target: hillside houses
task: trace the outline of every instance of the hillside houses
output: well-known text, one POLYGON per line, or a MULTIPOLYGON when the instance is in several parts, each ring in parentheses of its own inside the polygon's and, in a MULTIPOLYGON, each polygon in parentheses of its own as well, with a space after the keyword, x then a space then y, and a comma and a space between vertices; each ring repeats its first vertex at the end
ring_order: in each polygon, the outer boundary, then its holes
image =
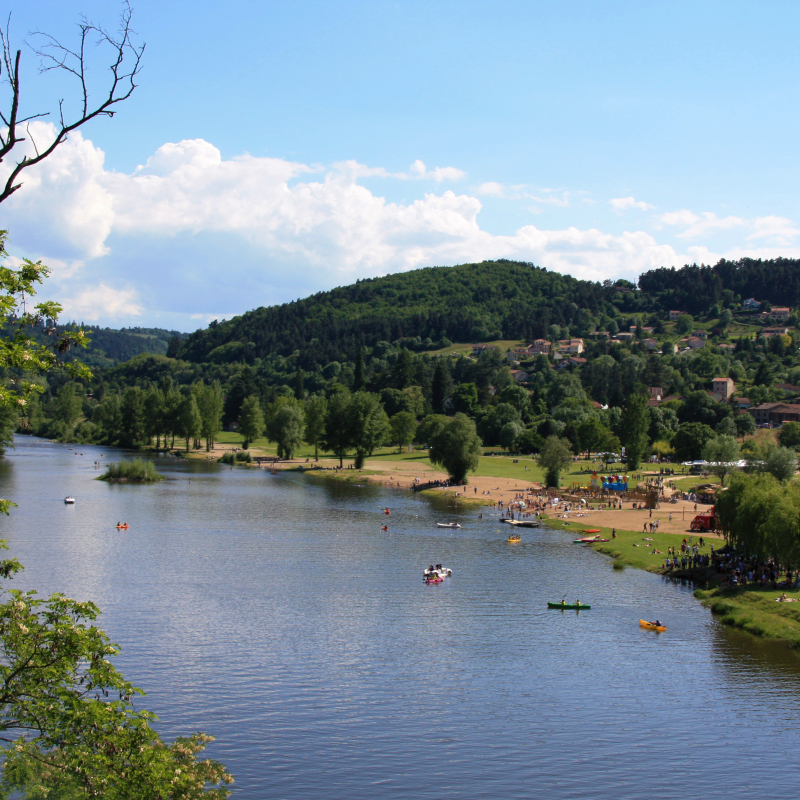
POLYGON ((761 403, 747 409, 747 413, 752 415, 757 425, 779 426, 788 421, 800 422, 800 404, 773 402, 771 403, 761 403))
POLYGON ((730 377, 717 377, 712 380, 712 390, 711 397, 719 402, 726 402, 735 394, 735 383, 730 377))

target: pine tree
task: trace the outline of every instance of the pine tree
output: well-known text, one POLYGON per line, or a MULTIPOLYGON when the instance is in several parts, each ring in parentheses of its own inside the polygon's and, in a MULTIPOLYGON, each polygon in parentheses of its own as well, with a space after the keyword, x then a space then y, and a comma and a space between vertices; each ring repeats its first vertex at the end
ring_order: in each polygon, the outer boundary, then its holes
POLYGON ((298 365, 295 378, 295 398, 299 400, 303 400, 305 396, 303 382, 303 373, 302 369, 298 365))

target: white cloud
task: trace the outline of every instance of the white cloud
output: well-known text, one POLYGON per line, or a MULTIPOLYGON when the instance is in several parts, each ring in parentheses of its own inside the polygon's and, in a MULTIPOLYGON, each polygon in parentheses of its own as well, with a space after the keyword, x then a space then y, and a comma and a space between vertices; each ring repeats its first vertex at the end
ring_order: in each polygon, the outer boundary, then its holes
POLYGON ((686 209, 682 209, 677 211, 664 213, 657 218, 658 222, 670 226, 685 226, 684 230, 674 234, 679 238, 695 238, 715 231, 746 226, 746 222, 742 217, 730 216, 721 218, 712 212, 703 212, 698 215, 686 209))
POLYGON ((506 196, 507 189, 503 184, 496 182, 487 182, 480 185, 472 191, 479 196, 502 197, 506 196))
POLYGON ((525 195, 530 199, 540 203, 562 207, 569 207, 570 203, 571 193, 568 191, 562 191, 560 196, 554 195, 541 196, 529 195, 525 195))
POLYGON ((410 168, 412 176, 425 179, 432 179, 437 182, 448 181, 457 181, 466 177, 466 173, 459 169, 452 167, 436 167, 430 171, 421 160, 415 160, 410 168))
POLYGON ((748 240, 764 239, 771 240, 776 244, 792 244, 800 231, 791 220, 783 217, 773 216, 759 217, 753 220, 751 226, 753 230, 747 237, 748 240))
MULTIPOLYGON (((359 182, 372 177, 441 181, 462 179, 464 172, 451 167, 428 169, 422 161, 414 162, 407 173, 394 173, 348 160, 326 167, 248 155, 224 160, 217 148, 203 139, 165 144, 130 175, 104 169, 102 150, 76 134, 49 159, 26 173, 24 188, 2 206, 16 250, 56 264, 56 289, 49 296, 63 296, 67 315, 90 321, 128 316, 165 319, 171 313, 182 315, 183 325, 215 318, 220 307, 240 312, 259 305, 285 301, 352 280, 434 264, 452 264, 502 257, 531 261, 549 269, 589 279, 636 276, 649 268, 683 264, 695 255, 680 254, 645 231, 610 234, 597 229, 548 230, 528 224, 510 235, 495 235, 479 227, 480 196, 525 198, 549 206, 568 207, 573 198, 569 191, 485 183, 469 194, 450 190, 427 193, 410 203, 391 203, 359 182)), ((681 238, 745 223, 737 217, 724 218, 683 210, 660 215, 660 224, 683 227, 681 238)), ((765 216, 748 224, 749 238, 781 243, 799 233, 788 219, 765 216)), ((582 191, 574 199, 585 202, 582 191)))
POLYGON ((664 225, 671 226, 676 226, 680 225, 689 226, 700 220, 701 218, 686 208, 672 212, 667 212, 658 216, 656 220, 664 225))
POLYGON ((63 312, 61 318, 65 320, 82 320, 88 322, 96 322, 101 319, 132 317, 140 316, 144 309, 137 301, 137 295, 134 289, 115 289, 104 284, 100 284, 91 288, 85 289, 70 297, 62 299, 63 312))
POLYGON ((619 214, 632 208, 637 208, 645 211, 654 209, 656 207, 643 201, 636 201, 634 197, 630 196, 628 197, 611 199, 609 202, 615 212, 619 214))
POLYGON ((749 219, 731 215, 721 218, 712 212, 704 212, 699 215, 687 209, 682 209, 677 211, 662 214, 656 218, 657 223, 669 226, 677 226, 685 228, 675 235, 679 238, 686 239, 699 237, 721 230, 741 228, 747 231, 746 241, 766 240, 776 245, 791 245, 800 233, 800 229, 790 220, 784 217, 775 216, 757 217, 749 219))

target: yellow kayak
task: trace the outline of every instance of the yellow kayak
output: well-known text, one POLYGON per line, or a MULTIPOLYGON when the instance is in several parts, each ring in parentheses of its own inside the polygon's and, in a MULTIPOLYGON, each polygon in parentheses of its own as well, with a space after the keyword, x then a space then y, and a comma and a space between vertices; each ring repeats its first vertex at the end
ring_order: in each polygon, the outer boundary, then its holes
POLYGON ((639 623, 641 627, 659 632, 664 632, 668 629, 662 625, 657 626, 653 623, 645 620, 640 619, 639 623))

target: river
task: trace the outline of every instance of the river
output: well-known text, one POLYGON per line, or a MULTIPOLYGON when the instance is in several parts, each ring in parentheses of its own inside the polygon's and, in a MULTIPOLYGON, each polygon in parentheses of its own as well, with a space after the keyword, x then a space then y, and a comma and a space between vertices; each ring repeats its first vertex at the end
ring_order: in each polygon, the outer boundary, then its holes
POLYGON ((0 493, 20 506, 0 523, 12 555, 27 567, 13 584, 99 603, 102 626, 123 649, 116 665, 148 694, 142 703, 160 716, 159 730, 167 737, 200 729, 218 738, 206 752, 224 762, 236 777, 234 797, 244 799, 355 800, 362 798, 615 798, 756 797, 793 792, 800 730, 800 658, 773 643, 760 642, 719 624, 685 587, 637 570, 614 571, 608 558, 572 543, 570 534, 555 529, 523 530, 521 544, 509 545, 494 512, 453 508, 448 501, 371 486, 163 457, 155 459, 168 480, 151 486, 111 485, 98 481, 93 463, 131 455, 107 448, 61 445, 22 436, 0 465, 0 493), (432 561, 452 567, 454 576, 440 585, 423 585, 421 571, 432 561), (590 612, 547 611, 546 602, 564 596, 593 604, 590 612), (636 621, 657 616, 670 628, 663 635, 642 630, 636 621), (434 527, 437 520, 461 522, 458 532, 434 527), (78 498, 74 507, 62 503, 68 493, 78 498), (119 520, 130 522, 130 531, 116 531, 119 520))

